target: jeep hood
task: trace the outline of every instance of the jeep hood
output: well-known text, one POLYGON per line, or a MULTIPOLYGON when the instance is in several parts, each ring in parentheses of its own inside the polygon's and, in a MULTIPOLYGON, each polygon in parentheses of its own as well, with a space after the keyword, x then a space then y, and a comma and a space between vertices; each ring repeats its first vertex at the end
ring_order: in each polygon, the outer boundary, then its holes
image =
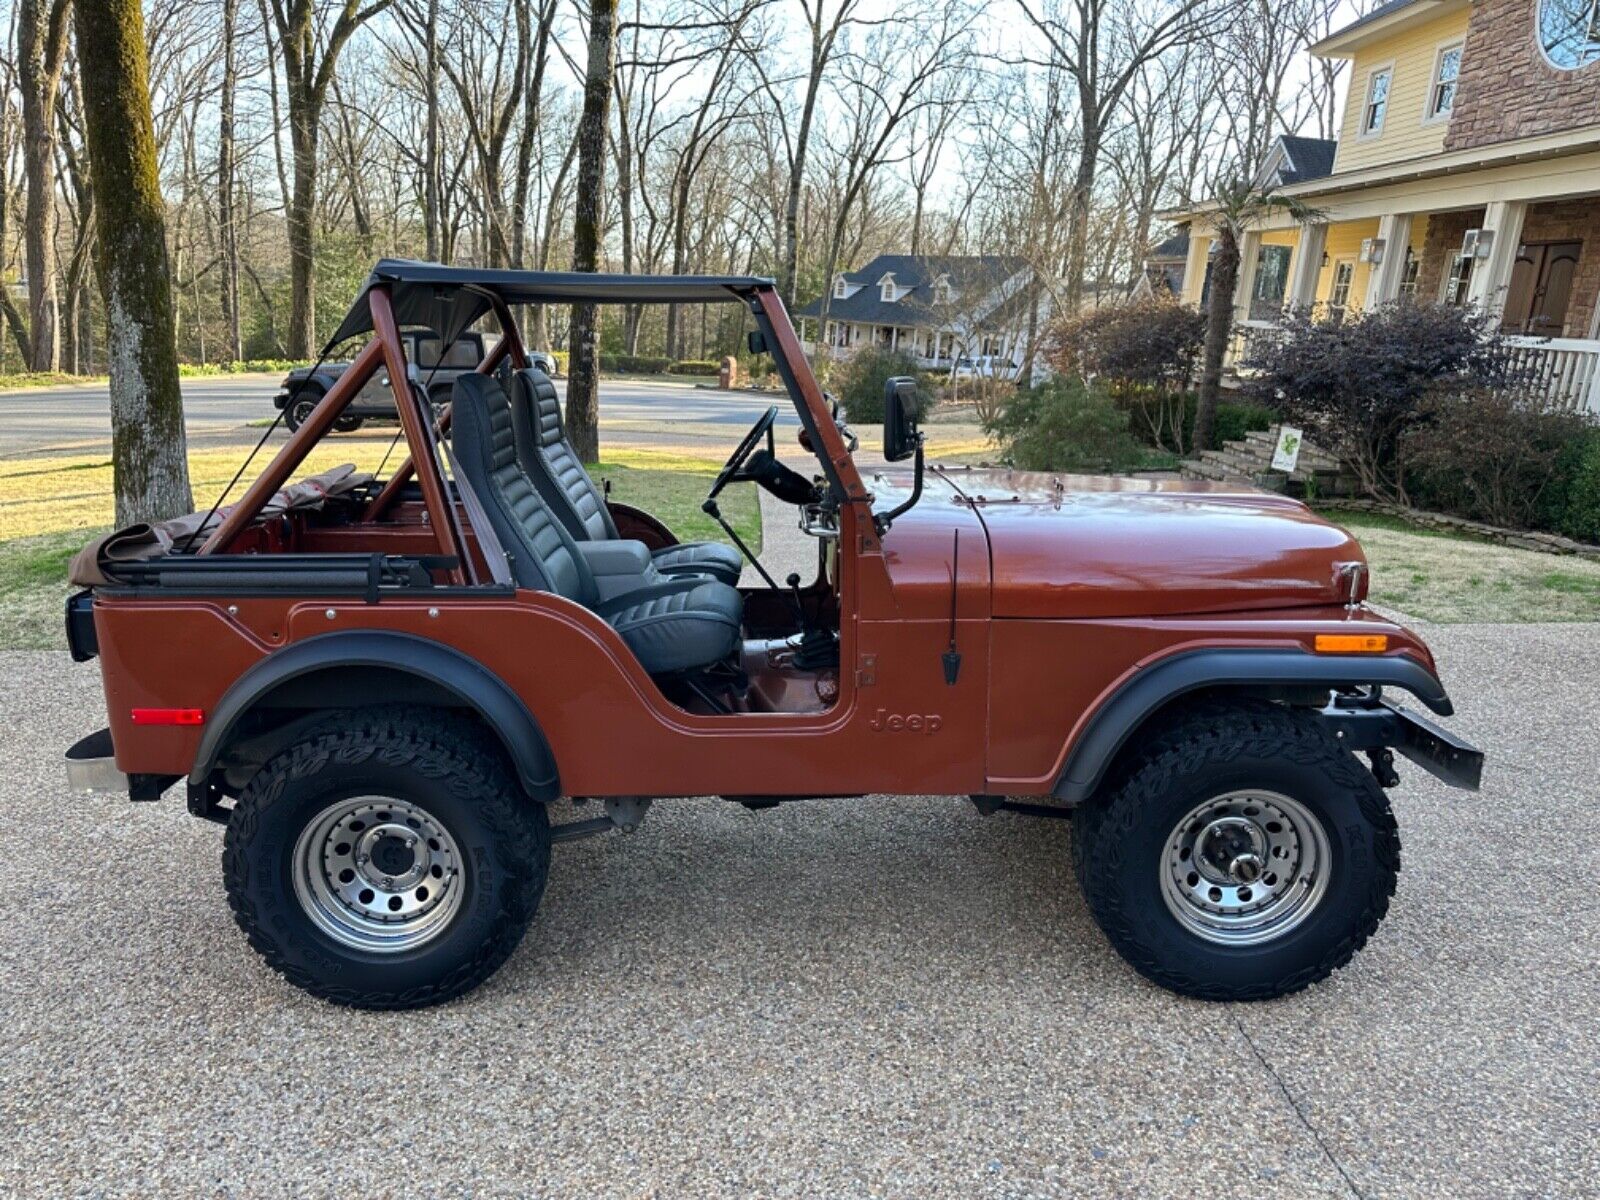
POLYGON ((1057 475, 988 469, 934 468, 983 522, 991 548, 993 616, 998 617, 1126 617, 1216 613, 1343 603, 1346 564, 1366 562, 1359 545, 1347 532, 1318 517, 1298 500, 1237 486, 1194 481, 1057 475))

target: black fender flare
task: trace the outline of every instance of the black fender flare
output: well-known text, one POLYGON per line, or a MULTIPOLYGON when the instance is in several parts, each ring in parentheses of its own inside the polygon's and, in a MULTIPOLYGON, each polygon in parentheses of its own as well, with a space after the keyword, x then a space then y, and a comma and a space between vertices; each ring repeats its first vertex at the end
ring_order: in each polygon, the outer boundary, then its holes
POLYGON ((534 800, 553 800, 560 794, 557 764, 542 730, 525 705, 504 681, 455 648, 410 634, 372 629, 318 635, 292 644, 249 668, 225 693, 206 719, 206 726, 188 779, 193 786, 205 783, 237 722, 262 698, 287 681, 315 671, 340 667, 377 667, 409 673, 452 693, 484 720, 503 745, 525 790, 534 800))
POLYGON ((1151 715, 1171 701, 1187 693, 1213 688, 1354 687, 1368 685, 1400 688, 1410 692, 1437 714, 1448 717, 1454 709, 1439 679, 1416 660, 1397 656, 1319 655, 1292 649, 1207 649, 1179 653, 1145 668, 1124 682, 1094 713, 1083 733, 1075 740, 1052 794, 1072 805, 1089 798, 1122 748, 1151 715))

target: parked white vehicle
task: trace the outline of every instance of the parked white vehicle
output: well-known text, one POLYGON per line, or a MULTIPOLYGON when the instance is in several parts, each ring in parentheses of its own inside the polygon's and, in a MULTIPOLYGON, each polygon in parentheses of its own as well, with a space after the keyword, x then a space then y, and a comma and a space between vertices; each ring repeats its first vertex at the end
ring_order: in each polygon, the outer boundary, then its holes
POLYGON ((957 358, 952 366, 950 378, 956 379, 984 377, 985 378, 1010 378, 1015 372, 1015 367, 1006 357, 994 355, 971 356, 963 355, 957 358))

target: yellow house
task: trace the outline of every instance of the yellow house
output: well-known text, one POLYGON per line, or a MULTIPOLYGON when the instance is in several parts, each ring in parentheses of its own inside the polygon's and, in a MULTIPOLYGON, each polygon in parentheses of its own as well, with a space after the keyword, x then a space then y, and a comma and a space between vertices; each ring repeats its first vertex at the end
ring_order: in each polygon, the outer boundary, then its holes
MULTIPOLYGON (((1317 210, 1316 221, 1301 226, 1286 216, 1250 230, 1243 239, 1236 312, 1243 336, 1271 323, 1284 307, 1314 305, 1330 315, 1404 298, 1480 307, 1497 315, 1562 400, 1600 411, 1600 0, 1393 0, 1313 46, 1313 54, 1349 62, 1349 89, 1337 142, 1283 137, 1261 167, 1261 178, 1317 210)), ((1204 206, 1172 215, 1191 224, 1181 295, 1192 304, 1202 299, 1210 244, 1204 206)))

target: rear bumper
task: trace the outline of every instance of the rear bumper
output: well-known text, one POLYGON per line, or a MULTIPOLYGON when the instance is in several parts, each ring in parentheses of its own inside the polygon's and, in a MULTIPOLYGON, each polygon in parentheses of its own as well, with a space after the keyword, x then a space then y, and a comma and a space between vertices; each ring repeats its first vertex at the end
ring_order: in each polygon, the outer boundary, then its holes
POLYGON ((1435 723, 1383 698, 1373 703, 1356 706, 1332 705, 1322 711, 1323 718, 1343 744, 1353 750, 1393 749, 1449 785, 1473 791, 1480 790, 1484 753, 1435 723))
POLYGON ((66 753, 66 767, 69 786, 75 791, 96 792, 127 793, 130 779, 115 765, 114 750, 110 729, 101 729, 76 742, 66 753))
POLYGON ((81 792, 122 794, 135 801, 153 801, 181 777, 174 775, 128 774, 117 768, 111 730, 103 728, 81 739, 68 750, 65 757, 68 783, 72 790, 81 792))

